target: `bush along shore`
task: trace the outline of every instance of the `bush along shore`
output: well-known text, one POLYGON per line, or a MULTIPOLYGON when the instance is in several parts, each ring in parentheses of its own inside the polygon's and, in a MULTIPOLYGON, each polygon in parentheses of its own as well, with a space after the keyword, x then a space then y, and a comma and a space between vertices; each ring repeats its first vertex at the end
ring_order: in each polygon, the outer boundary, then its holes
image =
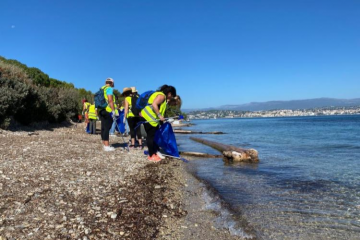
POLYGON ((99 135, 84 134, 82 124, 74 124, 70 126, 58 127, 46 130, 20 129, 16 131, 0 130, 0 200, 0 240, 21 239, 109 239, 240 239, 239 237, 230 235, 228 230, 215 228, 214 221, 216 214, 204 208, 203 189, 197 180, 184 170, 186 164, 178 160, 168 159, 155 163, 147 161, 143 152, 139 150, 126 151, 121 138, 115 138, 112 143, 116 148, 116 152, 108 153, 102 152, 99 135))
POLYGON ((90 91, 75 88, 73 84, 51 78, 40 70, 36 68, 30 68, 23 64, 15 60, 10 60, 0 57, 0 128, 6 129, 17 123, 25 125, 44 123, 59 123, 71 119, 75 119, 82 108, 81 101, 82 98, 92 99, 93 95, 90 91))

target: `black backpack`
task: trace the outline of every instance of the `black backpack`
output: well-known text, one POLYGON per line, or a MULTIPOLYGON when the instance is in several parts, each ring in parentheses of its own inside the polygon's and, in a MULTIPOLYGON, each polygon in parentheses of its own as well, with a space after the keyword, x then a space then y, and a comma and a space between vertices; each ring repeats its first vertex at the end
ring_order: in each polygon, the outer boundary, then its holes
POLYGON ((137 108, 136 105, 137 101, 139 97, 139 95, 137 94, 131 97, 131 109, 130 109, 132 113, 133 113, 135 117, 139 117, 139 115, 142 109, 137 108))

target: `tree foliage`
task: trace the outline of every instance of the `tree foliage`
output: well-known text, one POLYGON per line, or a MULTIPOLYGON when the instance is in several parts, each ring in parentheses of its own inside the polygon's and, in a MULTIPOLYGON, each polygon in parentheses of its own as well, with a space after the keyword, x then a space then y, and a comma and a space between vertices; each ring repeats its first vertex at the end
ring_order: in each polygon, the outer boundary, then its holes
POLYGON ((9 60, 0 56, 0 128, 7 128, 12 121, 15 121, 25 125, 38 122, 47 122, 54 123, 63 121, 76 116, 82 109, 81 99, 86 98, 90 101, 93 101, 93 93, 84 89, 76 89, 73 84, 51 78, 46 74, 37 68, 29 68, 25 65, 15 60, 9 60))

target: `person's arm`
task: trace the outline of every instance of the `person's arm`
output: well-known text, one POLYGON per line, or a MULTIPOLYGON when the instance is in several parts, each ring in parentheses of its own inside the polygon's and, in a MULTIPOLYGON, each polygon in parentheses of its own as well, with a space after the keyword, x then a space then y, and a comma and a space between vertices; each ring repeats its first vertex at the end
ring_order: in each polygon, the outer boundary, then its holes
POLYGON ((158 95, 154 100, 152 104, 153 110, 157 116, 158 116, 161 121, 165 121, 165 120, 164 116, 161 115, 158 106, 162 104, 165 100, 165 96, 163 95, 158 95))
POLYGON ((113 95, 107 95, 108 97, 108 104, 112 111, 113 112, 115 112, 115 109, 113 99, 113 95))
POLYGON ((85 113, 86 108, 86 104, 84 102, 83 104, 82 115, 86 114, 85 113))

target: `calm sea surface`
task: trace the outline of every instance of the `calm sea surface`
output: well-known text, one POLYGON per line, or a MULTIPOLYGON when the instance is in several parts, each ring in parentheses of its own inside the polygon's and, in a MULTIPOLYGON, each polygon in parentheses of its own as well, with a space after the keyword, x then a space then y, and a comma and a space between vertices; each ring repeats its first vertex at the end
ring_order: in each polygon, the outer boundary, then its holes
MULTIPOLYGON (((198 177, 206 182, 216 190, 223 200, 230 204, 235 213, 233 218, 242 219, 233 228, 243 229, 250 228, 259 239, 360 239, 360 116, 326 116, 322 117, 299 117, 248 119, 231 119, 199 120, 193 121, 196 125, 186 129, 201 131, 224 131, 225 135, 191 135, 223 143, 248 148, 254 148, 259 152, 260 164, 226 164, 220 159, 202 159, 191 161, 188 165, 198 177)), ((194 151, 218 154, 217 150, 189 140, 189 136, 177 135, 179 150, 184 151, 194 151)))

